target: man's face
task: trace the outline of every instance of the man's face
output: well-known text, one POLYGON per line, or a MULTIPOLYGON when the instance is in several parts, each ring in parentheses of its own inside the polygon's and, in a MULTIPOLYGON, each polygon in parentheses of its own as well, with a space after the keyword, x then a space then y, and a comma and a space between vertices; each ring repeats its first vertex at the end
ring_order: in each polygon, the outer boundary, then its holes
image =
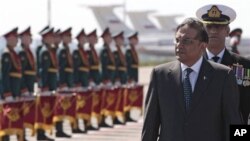
POLYGON ((72 40, 71 34, 67 34, 62 36, 63 43, 69 44, 72 40))
POLYGON ((124 38, 122 37, 119 37, 115 38, 116 45, 121 46, 125 45, 124 44, 124 38))
POLYGON ((55 35, 54 40, 55 38, 55 44, 59 44, 61 41, 61 36, 59 35, 55 35))
POLYGON ((79 44, 83 44, 82 45, 86 43, 87 41, 87 37, 85 36, 80 36, 78 39, 79 44))
POLYGON ((95 35, 90 35, 88 38, 88 42, 92 45, 96 44, 98 41, 97 36, 95 35))
POLYGON ((22 44, 26 45, 27 46, 31 44, 32 40, 31 36, 29 35, 23 35, 22 37, 21 35, 21 40, 22 44))
POLYGON ((5 39, 7 40, 7 44, 9 47, 14 48, 17 44, 18 40, 17 35, 10 35, 5 39))
POLYGON ((44 38, 44 42, 47 44, 51 45, 54 44, 54 37, 51 33, 50 35, 46 35, 44 38))
POLYGON ((112 42, 112 38, 110 34, 106 34, 106 36, 105 34, 103 38, 105 43, 110 44, 112 42))
POLYGON ((222 25, 210 24, 206 24, 205 27, 207 31, 209 39, 209 44, 213 45, 214 44, 223 43, 224 45, 225 41, 225 38, 229 35, 229 31, 230 31, 228 26, 226 25, 222 25))
POLYGON ((188 25, 185 25, 178 30, 175 35, 175 50, 177 58, 179 61, 187 65, 191 65, 197 61, 201 56, 205 47, 203 43, 197 39, 197 30, 193 28, 188 27, 188 25))
POLYGON ((132 45, 137 45, 139 41, 138 38, 139 37, 134 37, 129 40, 132 45))

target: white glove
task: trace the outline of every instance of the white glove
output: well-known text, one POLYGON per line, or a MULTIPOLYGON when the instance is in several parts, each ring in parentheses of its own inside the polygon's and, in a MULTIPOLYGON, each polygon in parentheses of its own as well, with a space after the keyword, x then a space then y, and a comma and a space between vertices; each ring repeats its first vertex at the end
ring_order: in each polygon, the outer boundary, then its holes
POLYGON ((27 97, 31 94, 27 91, 23 93, 22 92, 22 96, 27 97))
POLYGON ((94 87, 97 85, 92 81, 89 83, 89 86, 94 87))
POLYGON ((14 101, 14 100, 13 96, 7 96, 9 97, 5 97, 5 101, 10 102, 10 101, 14 101))
POLYGON ((50 91, 43 91, 45 92, 41 92, 40 95, 44 96, 48 96, 52 94, 51 93, 50 91))
POLYGON ((118 87, 121 86, 121 82, 120 81, 116 81, 114 85, 118 87))
POLYGON ((69 88, 65 86, 65 87, 60 88, 61 91, 68 91, 69 89, 69 88))

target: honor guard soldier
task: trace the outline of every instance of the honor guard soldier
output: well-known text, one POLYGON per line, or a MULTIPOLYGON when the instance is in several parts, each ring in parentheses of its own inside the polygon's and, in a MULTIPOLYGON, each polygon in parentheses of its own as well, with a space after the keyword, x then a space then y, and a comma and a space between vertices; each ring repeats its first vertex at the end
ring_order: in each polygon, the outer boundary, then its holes
POLYGON ((31 51, 30 46, 31 42, 32 44, 31 32, 31 28, 29 27, 23 31, 19 34, 19 36, 21 40, 21 51, 19 52, 20 60, 21 58, 22 70, 22 79, 21 90, 21 94, 25 96, 30 96, 33 94, 34 90, 34 84, 36 80, 36 66, 34 56, 31 51))
MULTIPOLYGON (((2 70, 3 98, 6 101, 12 101, 17 98, 20 97, 20 91, 22 75, 22 70, 21 61, 18 55, 15 51, 14 48, 16 47, 18 40, 18 32, 17 34, 18 28, 15 28, 5 34, 4 37, 6 40, 7 46, 2 55, 1 64, 2 62, 2 70)), ((9 137, 8 135, 4 135, 1 140, 5 141, 9 141, 9 137)))
POLYGON ((112 36, 110 32, 109 28, 106 28, 101 36, 103 39, 104 44, 100 54, 101 59, 102 73, 102 78, 104 85, 108 85, 110 86, 114 83, 115 79, 115 61, 114 56, 111 50, 110 45, 112 41, 112 36))
POLYGON ((56 30, 54 34, 55 38, 54 36, 55 42, 54 51, 57 52, 58 47, 59 49, 59 44, 60 44, 62 39, 61 36, 61 32, 59 28, 58 30, 56 30))
MULTIPOLYGON (((131 87, 135 87, 138 83, 138 74, 139 60, 138 55, 136 49, 136 45, 137 45, 139 40, 138 39, 138 32, 131 32, 127 37, 129 41, 129 46, 127 50, 126 51, 126 55, 125 53, 127 65, 128 77, 128 82, 131 87)), ((136 120, 132 120, 130 114, 131 116, 131 109, 130 109, 125 113, 126 117, 126 120, 129 121, 134 121, 136 120)), ((132 106, 130 105, 129 105, 130 107, 132 106)), ((129 94, 128 95, 129 97, 129 94)))
POLYGON ((229 42, 231 49, 231 50, 233 53, 240 54, 238 50, 238 45, 240 44, 242 32, 243 32, 241 28, 237 28, 233 30, 229 33, 230 40, 230 44, 229 42))
POLYGON ((117 49, 114 53, 115 60, 116 62, 116 74, 115 78, 116 80, 115 85, 119 87, 119 91, 117 95, 117 107, 115 110, 115 115, 114 124, 125 124, 126 121, 124 113, 124 102, 125 97, 124 90, 126 89, 127 79, 127 64, 126 60, 125 55, 122 50, 122 47, 124 47, 124 40, 123 31, 113 35, 113 39, 115 43, 116 49, 117 49))
POLYGON ((94 31, 90 32, 87 36, 88 41, 90 50, 88 52, 90 69, 89 74, 90 74, 89 77, 90 82, 89 84, 93 91, 92 95, 93 101, 94 104, 92 105, 91 118, 95 119, 97 121, 98 125, 95 126, 97 127, 92 126, 92 124, 89 124, 91 125, 87 127, 87 130, 99 130, 100 116, 100 108, 99 106, 101 102, 102 95, 100 94, 101 90, 100 88, 101 88, 99 84, 101 83, 101 77, 99 65, 100 63, 99 57, 95 49, 95 45, 98 41, 97 33, 96 28, 94 31))
MULTIPOLYGON (((29 97, 33 96, 34 90, 34 84, 36 80, 36 65, 33 53, 31 51, 30 44, 32 43, 32 39, 31 28, 29 27, 19 33, 19 37, 21 41, 21 49, 18 54, 21 60, 22 68, 22 72, 21 91, 21 96, 25 97, 29 97)), ((26 140, 25 137, 25 126, 24 129, 24 140, 26 140)), ((34 128, 29 126, 29 128, 33 129, 34 128)), ((27 125, 26 127, 28 127, 27 125)))
POLYGON ((115 40, 115 45, 117 50, 114 53, 116 64, 116 80, 117 78, 119 82, 123 85, 125 85, 127 82, 127 64, 125 56, 123 52, 122 53, 122 48, 124 45, 124 40, 123 31, 119 32, 118 34, 114 34, 113 36, 114 42, 115 40))
POLYGON ((88 41, 90 50, 88 52, 89 59, 90 71, 90 82, 91 84, 89 85, 94 86, 99 85, 101 81, 101 77, 99 69, 99 58, 95 49, 95 45, 98 41, 96 30, 95 30, 91 32, 87 35, 87 37, 88 41))
MULTIPOLYGON (((111 89, 115 81, 115 60, 113 52, 111 50, 110 45, 112 41, 112 36, 110 32, 109 28, 106 28, 102 34, 101 36, 103 39, 104 44, 100 54, 101 60, 102 76, 102 80, 105 88, 107 89, 111 89)), ((105 123, 106 120, 105 120, 107 115, 103 115, 103 116, 100 127, 113 127, 109 125, 105 123)))
MULTIPOLYGON (((73 53, 74 71, 74 80, 75 86, 78 91, 84 91, 84 92, 88 90, 89 82, 89 62, 88 55, 85 49, 84 50, 84 46, 87 42, 87 38, 84 29, 83 29, 77 34, 76 38, 78 42, 77 47, 77 48, 73 53)), ((82 118, 84 122, 84 125, 87 125, 89 119, 83 116, 79 116, 78 118, 78 112, 77 115, 77 128, 73 130, 73 133, 86 133, 86 129, 85 131, 82 131, 79 127, 80 122, 78 122, 79 118, 82 118)), ((79 95, 77 94, 78 99, 82 98, 82 96, 80 93, 79 95)), ((77 104, 80 105, 82 104, 77 104)), ((79 103, 81 103, 80 101, 79 103)))
MULTIPOLYGON (((73 59, 70 50, 69 45, 71 42, 72 41, 72 37, 71 32, 72 28, 71 27, 61 32, 62 44, 58 50, 58 54, 59 70, 59 89, 63 90, 64 91, 68 90, 73 87, 74 83, 73 78, 73 59)), ((65 137, 70 138, 71 136, 63 132, 63 121, 56 121, 56 136, 59 137, 65 137)))
POLYGON ((138 32, 135 32, 131 34, 128 37, 129 43, 129 47, 126 51, 127 71, 128 69, 128 82, 131 83, 131 82, 134 83, 138 83, 138 72, 139 60, 137 52, 135 48, 138 43, 138 32))
POLYGON ((18 55, 15 51, 14 48, 16 47, 18 40, 18 36, 17 32, 18 28, 15 28, 13 29, 4 35, 5 38, 7 43, 7 46, 2 55, 2 61, 1 59, 2 65, 2 71, 3 91, 3 98, 8 101, 8 100, 12 100, 16 98, 20 97, 20 93, 22 74, 22 68, 20 59, 18 55))
MULTIPOLYGON (((54 42, 54 35, 53 28, 48 28, 40 33, 42 36, 43 40, 43 44, 44 44, 39 53, 39 71, 41 79, 40 80, 41 88, 42 92, 41 95, 43 95, 49 92, 49 94, 57 89, 57 80, 58 64, 56 56, 56 54, 53 50, 54 42)), ((37 131, 37 140, 45 140, 54 141, 54 139, 52 139, 46 136, 43 128, 38 128, 37 131)), ((51 119, 51 123, 45 123, 52 125, 52 121, 51 119)))
POLYGON ((40 75, 38 71, 39 71, 39 67, 40 63, 39 61, 40 57, 39 59, 40 52, 42 48, 44 45, 44 40, 42 34, 43 33, 45 33, 43 32, 47 30, 51 27, 47 26, 43 28, 39 33, 42 37, 42 41, 41 42, 43 43, 36 48, 36 57, 37 71, 38 78, 39 76, 40 75))
POLYGON ((89 60, 87 52, 84 48, 84 46, 87 42, 87 38, 84 29, 82 29, 78 35, 77 34, 76 38, 78 42, 77 48, 73 53, 74 71, 74 81, 76 86, 78 87, 82 87, 86 90, 89 85, 89 60))
POLYGON ((55 52, 53 51, 54 45, 54 35, 53 28, 49 28, 41 33, 43 37, 44 46, 42 48, 39 54, 39 58, 40 68, 39 70, 41 78, 41 87, 42 91, 55 91, 57 88, 57 81, 58 63, 57 58, 55 52))
POLYGON ((72 40, 71 29, 73 28, 69 28, 64 31, 61 32, 62 41, 62 45, 59 49, 58 52, 59 70, 59 87, 62 88, 72 88, 73 86, 73 63, 72 56, 70 51, 69 44, 70 44, 72 40))
POLYGON ((224 5, 211 4, 202 7, 196 11, 196 15, 205 25, 209 38, 209 42, 205 52, 204 57, 208 59, 225 65, 230 67, 234 70, 237 81, 239 87, 240 95, 240 109, 245 124, 247 124, 248 117, 250 112, 250 105, 249 107, 250 99, 250 86, 249 82, 250 78, 250 60, 231 52, 226 49, 225 42, 225 38, 229 35, 230 29, 229 24, 234 21, 236 17, 236 13, 233 9, 229 7, 224 5))

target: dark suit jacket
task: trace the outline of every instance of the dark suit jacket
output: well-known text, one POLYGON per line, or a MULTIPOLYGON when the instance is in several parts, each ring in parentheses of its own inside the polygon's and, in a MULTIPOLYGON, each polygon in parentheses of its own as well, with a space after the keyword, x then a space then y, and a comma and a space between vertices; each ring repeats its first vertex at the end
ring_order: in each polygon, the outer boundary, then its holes
POLYGON ((146 99, 144 123, 142 133, 142 141, 156 141, 159 134, 159 141, 229 141, 229 124, 241 124, 241 120, 239 112, 239 94, 235 78, 231 70, 227 67, 222 65, 206 61, 204 58, 201 67, 192 97, 190 113, 185 113, 183 90, 181 79, 181 71, 180 62, 176 61, 161 65, 157 67, 153 70, 149 87, 146 99))
MULTIPOLYGON (((246 125, 247 123, 248 117, 250 113, 250 86, 244 87, 239 85, 240 97, 240 112, 241 110, 243 120, 246 125)), ((238 55, 238 54, 233 53, 227 50, 225 50, 221 63, 227 66, 232 66, 232 65, 237 63, 241 65, 243 65, 244 68, 250 69, 250 60, 247 59, 238 55)), ((204 57, 207 59, 207 55, 205 53, 204 57)))

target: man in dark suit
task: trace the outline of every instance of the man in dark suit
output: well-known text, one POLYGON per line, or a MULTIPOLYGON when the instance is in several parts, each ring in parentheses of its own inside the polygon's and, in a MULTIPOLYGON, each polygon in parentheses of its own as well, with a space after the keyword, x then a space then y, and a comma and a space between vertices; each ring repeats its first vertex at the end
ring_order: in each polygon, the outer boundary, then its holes
POLYGON ((207 45, 208 40, 208 36, 204 28, 202 23, 192 17, 185 20, 177 27, 175 35, 175 46, 176 56, 178 60, 161 65, 153 69, 150 83, 146 99, 144 123, 142 133, 142 141, 156 141, 159 135, 159 141, 229 141, 229 124, 241 124, 241 120, 239 110, 239 94, 235 78, 232 71, 228 67, 208 61, 202 57, 204 51, 207 45))
POLYGON ((204 55, 206 59, 215 61, 215 62, 223 64, 232 67, 236 76, 239 89, 240 93, 240 110, 245 124, 247 124, 248 118, 250 111, 250 85, 249 83, 250 77, 247 71, 250 67, 250 60, 247 59, 229 51, 226 48, 225 42, 225 38, 229 35, 230 29, 229 24, 236 18, 236 14, 234 10, 229 7, 222 5, 207 5, 197 10, 196 14, 198 18, 204 22, 209 38, 208 46, 206 50, 204 55))

